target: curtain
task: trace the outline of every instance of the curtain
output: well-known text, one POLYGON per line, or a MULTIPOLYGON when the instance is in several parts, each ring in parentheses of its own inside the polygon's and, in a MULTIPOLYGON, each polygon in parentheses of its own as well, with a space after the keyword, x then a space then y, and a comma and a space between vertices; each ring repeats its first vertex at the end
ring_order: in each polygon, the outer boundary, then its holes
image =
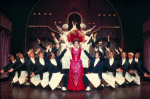
MULTIPOLYGON (((10 44, 10 36, 7 36, 7 35, 4 30, 4 28, 0 33, 0 68, 5 67, 9 62, 8 56, 9 52, 10 44)), ((9 77, 8 76, 8 72, 4 72, 6 73, 1 74, 1 78, 9 77)))
POLYGON ((144 60, 145 66, 148 70, 149 72, 150 70, 150 37, 146 38, 144 40, 144 60))

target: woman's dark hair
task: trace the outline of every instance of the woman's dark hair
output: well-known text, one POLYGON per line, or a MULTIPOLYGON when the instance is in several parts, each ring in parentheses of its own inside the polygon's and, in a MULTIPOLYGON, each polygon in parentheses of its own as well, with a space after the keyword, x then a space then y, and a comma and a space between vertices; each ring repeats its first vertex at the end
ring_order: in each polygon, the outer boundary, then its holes
POLYGON ((73 46, 75 42, 79 42, 77 43, 80 44, 79 39, 74 39, 73 42, 73 46))

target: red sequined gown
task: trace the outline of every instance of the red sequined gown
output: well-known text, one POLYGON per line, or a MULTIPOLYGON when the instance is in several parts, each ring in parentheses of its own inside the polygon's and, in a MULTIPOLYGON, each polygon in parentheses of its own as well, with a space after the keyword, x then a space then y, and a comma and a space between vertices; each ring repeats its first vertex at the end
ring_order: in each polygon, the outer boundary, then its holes
POLYGON ((81 48, 79 48, 76 52, 73 47, 72 49, 71 47, 71 51, 72 59, 70 63, 69 75, 68 80, 68 84, 67 89, 69 90, 73 90, 73 91, 77 90, 77 91, 81 90, 85 90, 85 86, 83 81, 84 69, 83 71, 82 60, 80 59, 81 53, 81 48))

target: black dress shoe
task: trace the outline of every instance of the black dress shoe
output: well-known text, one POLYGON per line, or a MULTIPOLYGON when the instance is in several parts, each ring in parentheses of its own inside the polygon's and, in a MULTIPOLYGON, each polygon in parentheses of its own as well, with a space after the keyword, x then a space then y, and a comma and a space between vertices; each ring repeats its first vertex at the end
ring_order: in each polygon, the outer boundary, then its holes
POLYGON ((97 90, 102 90, 104 87, 104 85, 101 85, 97 87, 97 90))
POLYGON ((51 90, 50 86, 48 85, 44 88, 50 90, 51 90))
POLYGON ((35 88, 35 84, 34 86, 31 82, 31 86, 30 84, 31 88, 35 88))
POLYGON ((17 86, 17 83, 12 83, 12 86, 17 86))
POLYGON ((134 82, 133 84, 133 81, 128 84, 129 86, 133 86, 134 82))
POLYGON ((23 88, 23 84, 20 84, 19 87, 22 88, 23 88))
POLYGON ((128 85, 126 82, 125 82, 120 86, 125 87, 128 85))

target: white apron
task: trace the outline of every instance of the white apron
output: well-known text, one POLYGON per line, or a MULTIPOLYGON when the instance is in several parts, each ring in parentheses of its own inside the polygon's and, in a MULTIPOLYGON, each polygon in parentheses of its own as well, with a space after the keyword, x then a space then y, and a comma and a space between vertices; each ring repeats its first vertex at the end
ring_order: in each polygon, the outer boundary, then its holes
POLYGON ((35 85, 35 86, 39 85, 41 81, 39 73, 38 75, 34 76, 30 79, 31 83, 35 85))
POLYGON ((90 82, 94 85, 95 89, 96 88, 101 84, 101 79, 99 77, 98 73, 88 73, 90 74, 85 74, 90 82))
POLYGON ((18 76, 18 72, 15 72, 15 75, 12 81, 12 83, 16 83, 19 79, 18 76))
POLYGON ((133 81, 133 76, 129 73, 127 71, 125 77, 126 79, 129 83, 133 81))
MULTIPOLYGON (((70 49, 68 47, 67 50, 62 58, 62 69, 70 69, 70 62, 71 58, 72 58, 70 49)), ((60 55, 62 51, 66 48, 66 44, 64 43, 61 44, 61 48, 60 55)))
POLYGON ((53 91, 56 87, 57 87, 62 79, 62 78, 64 74, 62 74, 59 72, 55 73, 52 73, 52 76, 50 80, 49 85, 53 91))
POLYGON ((49 83, 49 72, 45 72, 44 74, 43 72, 43 79, 41 81, 41 85, 44 89, 49 83))
MULTIPOLYGON (((89 59, 83 50, 81 52, 81 58, 83 66, 83 68, 88 68, 89 64, 88 66, 88 61, 89 59)), ((85 50, 88 52, 90 51, 85 50)))
POLYGON ((114 88, 115 88, 115 78, 113 74, 113 72, 109 72, 107 71, 106 73, 102 73, 102 77, 108 84, 114 88))
POLYGON ((138 79, 137 80, 134 76, 133 80, 137 85, 141 85, 140 80, 140 76, 138 74, 137 70, 134 70, 135 73, 138 79))
POLYGON ((116 74, 116 75, 115 79, 118 84, 121 85, 125 82, 125 78, 123 76, 123 72, 121 72, 117 71, 116 74))
POLYGON ((19 83, 22 84, 27 81, 24 80, 26 79, 24 78, 28 76, 28 75, 27 71, 21 71, 21 73, 19 79, 19 83))

